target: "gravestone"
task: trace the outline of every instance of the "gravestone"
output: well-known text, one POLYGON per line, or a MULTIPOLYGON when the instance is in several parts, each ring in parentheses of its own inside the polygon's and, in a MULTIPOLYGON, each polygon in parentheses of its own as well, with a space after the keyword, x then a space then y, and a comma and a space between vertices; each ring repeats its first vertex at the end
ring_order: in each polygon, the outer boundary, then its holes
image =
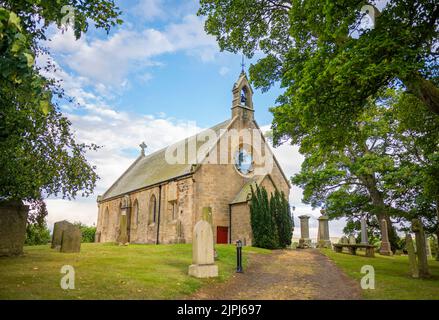
POLYGON ((417 259, 419 272, 419 278, 426 278, 430 276, 428 268, 427 256, 426 251, 425 239, 425 235, 422 223, 417 219, 412 219, 412 230, 415 234, 416 248, 417 259))
POLYGON ((67 253, 71 253, 80 252, 81 240, 82 235, 79 226, 73 225, 74 224, 70 224, 65 227, 65 228, 62 233, 62 238, 61 243, 60 252, 67 253))
POLYGON ((356 244, 356 238, 352 235, 349 236, 348 244, 356 244))
POLYGON ((304 249, 305 248, 310 248, 311 246, 311 240, 309 237, 309 220, 310 216, 306 215, 302 215, 298 217, 300 219, 301 237, 299 240, 299 243, 298 248, 304 249))
POLYGON ((346 236, 342 236, 339 240, 339 243, 342 244, 348 244, 349 242, 348 238, 346 236))
POLYGON ((331 248, 331 242, 329 236, 329 226, 328 222, 329 218, 327 216, 323 215, 318 218, 319 225, 318 228, 318 234, 317 247, 320 248, 331 248))
POLYGON ((74 225, 69 222, 65 220, 63 220, 54 223, 52 238, 51 248, 59 250, 61 246, 63 233, 68 227, 74 225))
POLYGON ((214 264, 214 255, 213 238, 212 227, 206 220, 201 220, 195 225, 194 229, 193 240, 192 244, 193 250, 193 264, 189 266, 189 275, 199 278, 216 277, 218 276, 218 266, 214 264))
MULTIPOLYGON (((202 220, 206 221, 211 225, 212 229, 212 233, 214 234, 213 221, 212 208, 210 207, 203 207, 202 210, 202 220)), ((212 237, 214 249, 214 259, 217 260, 218 258, 218 254, 215 248, 215 239, 216 238, 212 237)))
POLYGON ((419 273, 416 256, 415 252, 412 238, 410 234, 407 234, 405 240, 406 238, 406 249, 408 253, 409 263, 410 269, 410 273, 413 278, 417 278, 419 277, 419 273))
POLYGON ((382 255, 386 255, 388 256, 392 255, 391 247, 390 244, 388 236, 387 220, 383 219, 381 221, 381 234, 382 236, 381 241, 381 245, 379 253, 382 255))
POLYGON ((26 225, 29 207, 18 201, 0 201, 0 256, 9 256, 20 255, 23 253, 23 249, 26 233, 26 225))
POLYGON ((361 244, 365 245, 368 244, 367 226, 366 220, 365 218, 361 218, 361 244))

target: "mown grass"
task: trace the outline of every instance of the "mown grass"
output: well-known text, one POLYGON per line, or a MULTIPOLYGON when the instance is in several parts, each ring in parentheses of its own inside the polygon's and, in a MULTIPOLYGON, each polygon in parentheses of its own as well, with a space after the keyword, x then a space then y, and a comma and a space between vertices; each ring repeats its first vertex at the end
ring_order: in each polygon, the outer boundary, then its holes
POLYGON ((321 251, 332 260, 347 274, 360 282, 361 278, 366 275, 360 272, 363 265, 370 265, 374 267, 375 275, 375 289, 362 290, 365 299, 414 299, 418 300, 431 299, 439 299, 439 262, 429 258, 429 268, 432 275, 430 279, 413 279, 409 273, 409 264, 407 256, 391 256, 391 257, 376 255, 375 258, 368 258, 363 256, 364 252, 358 252, 357 256, 350 255, 345 253, 337 253, 328 249, 321 249, 321 251))
MULTIPOLYGON (((234 245, 216 245, 218 255, 219 277, 214 279, 197 279, 187 275, 188 267, 191 263, 192 257, 192 246, 188 244, 162 245, 138 245, 120 246, 112 244, 82 244, 80 253, 60 253, 51 249, 48 245, 25 247, 23 256, 17 257, 0 257, 0 299, 175 299, 182 298, 192 293, 202 286, 214 282, 227 280, 235 270, 236 264, 236 249, 234 245), (60 272, 62 265, 70 265, 74 267, 75 273, 75 290, 63 290, 60 285, 60 281, 63 276, 60 272)), ((248 254, 252 252, 268 253, 268 250, 249 247, 245 247, 243 251, 243 265, 247 263, 248 254)))

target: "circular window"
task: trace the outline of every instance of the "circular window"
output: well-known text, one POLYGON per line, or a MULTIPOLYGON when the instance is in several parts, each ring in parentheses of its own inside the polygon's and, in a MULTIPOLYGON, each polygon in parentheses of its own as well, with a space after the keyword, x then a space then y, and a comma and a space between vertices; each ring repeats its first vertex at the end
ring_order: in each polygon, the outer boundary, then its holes
POLYGON ((252 160, 252 155, 247 151, 243 149, 241 149, 236 153, 235 158, 235 166, 239 172, 245 175, 249 173, 253 170, 252 166, 253 158, 252 160))

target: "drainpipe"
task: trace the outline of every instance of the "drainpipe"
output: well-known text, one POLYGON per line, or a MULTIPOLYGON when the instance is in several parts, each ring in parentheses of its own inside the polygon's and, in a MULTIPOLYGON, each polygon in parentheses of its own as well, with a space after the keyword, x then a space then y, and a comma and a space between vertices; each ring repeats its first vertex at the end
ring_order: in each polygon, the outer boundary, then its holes
POLYGON ((232 224, 231 209, 231 204, 229 204, 229 244, 232 243, 232 224))
POLYGON ((161 204, 162 185, 159 185, 159 192, 158 209, 157 226, 157 235, 156 244, 159 244, 159 238, 160 222, 161 204))

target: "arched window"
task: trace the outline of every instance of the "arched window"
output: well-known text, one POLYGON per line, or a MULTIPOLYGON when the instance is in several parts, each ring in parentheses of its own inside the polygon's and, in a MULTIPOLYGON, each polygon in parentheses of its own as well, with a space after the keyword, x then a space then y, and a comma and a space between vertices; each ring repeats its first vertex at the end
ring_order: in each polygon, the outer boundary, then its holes
POLYGON ((248 91, 247 87, 244 86, 241 91, 241 105, 246 106, 248 106, 248 91))
POLYGON ((132 220, 136 225, 136 227, 139 223, 139 208, 137 198, 134 202, 132 209, 132 220))
POLYGON ((157 205, 156 196, 153 194, 150 199, 149 206, 149 224, 155 223, 156 221, 157 205))

